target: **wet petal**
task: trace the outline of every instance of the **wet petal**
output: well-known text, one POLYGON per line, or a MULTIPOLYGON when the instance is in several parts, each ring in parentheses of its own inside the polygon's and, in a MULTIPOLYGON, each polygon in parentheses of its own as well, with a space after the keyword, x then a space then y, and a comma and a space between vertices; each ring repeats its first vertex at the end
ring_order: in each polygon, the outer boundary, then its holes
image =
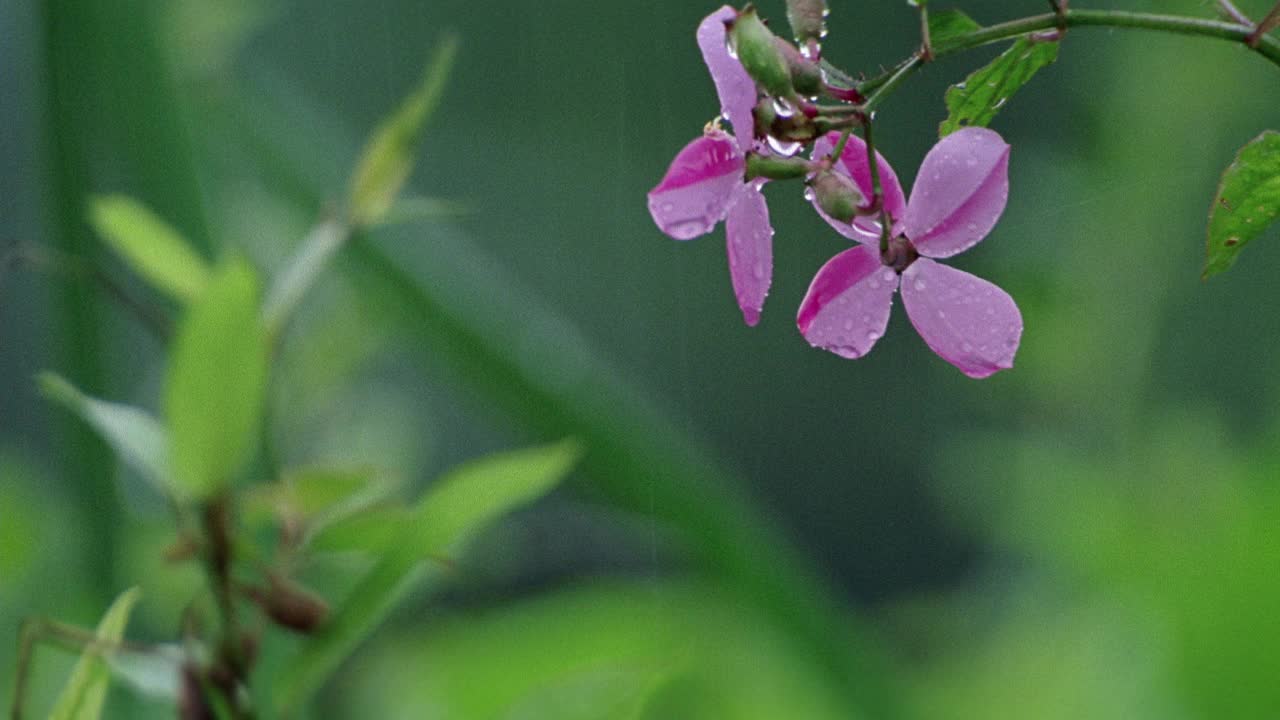
MULTIPOLYGON (((834 168, 852 177, 860 190, 868 200, 874 195, 865 141, 856 136, 850 136, 841 157, 841 161, 834 168)), ((903 217, 907 205, 902 187, 896 174, 881 154, 877 152, 880 176, 885 205, 891 219, 896 222, 903 217)), ((878 243, 880 234, 880 224, 877 217, 857 217, 852 227, 828 216, 813 202, 815 210, 842 235, 850 239, 873 244, 878 243)), ((830 154, 839 140, 840 133, 832 132, 814 142, 811 158, 819 159, 830 154)))
POLYGON ((736 59, 728 53, 725 23, 737 18, 737 11, 726 5, 706 17, 697 28, 697 41, 717 91, 721 106, 721 112, 731 123, 736 134, 744 138, 751 138, 754 134, 754 121, 752 112, 757 100, 757 90, 754 82, 736 59))
POLYGON ((902 274, 902 296, 910 321, 933 351, 970 377, 984 378, 1000 370, 1012 367, 1023 328, 1021 315, 1013 299, 999 287, 973 275, 921 257, 910 265, 902 274))
POLYGON ((946 136, 932 148, 921 165, 904 218, 904 231, 922 255, 935 258, 946 258, 968 249, 984 238, 998 221, 1007 201, 1009 147, 997 133, 985 128, 966 128, 946 136))
POLYGON ((755 326, 758 322, 772 280, 772 239, 774 231, 770 223, 766 201, 758 186, 751 184, 743 184, 738 198, 730 208, 726 220, 727 250, 732 283, 739 306, 747 326, 755 326))
POLYGON ((898 276, 893 270, 882 265, 877 250, 866 246, 856 246, 833 257, 817 273, 799 310, 797 324, 803 336, 813 345, 850 359, 864 356, 884 334, 890 314, 893 294, 898 285, 898 276))
POLYGON ((660 184, 648 193, 648 206, 654 221, 663 232, 676 240, 688 240, 707 233, 724 218, 727 210, 743 182, 745 161, 734 139, 725 133, 719 132, 696 138, 678 153, 660 184))

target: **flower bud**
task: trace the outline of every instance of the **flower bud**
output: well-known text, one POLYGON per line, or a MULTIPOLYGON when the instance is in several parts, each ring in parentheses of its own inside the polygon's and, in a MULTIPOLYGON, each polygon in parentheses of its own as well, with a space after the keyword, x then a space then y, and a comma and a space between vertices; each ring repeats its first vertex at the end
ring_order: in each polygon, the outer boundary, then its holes
POLYGON ((792 85, 797 92, 805 96, 816 96, 822 91, 822 73, 817 63, 805 57, 794 45, 779 37, 775 37, 776 44, 788 67, 792 85))
POLYGON ((760 19, 754 7, 748 4, 728 26, 728 41, 732 53, 736 54, 740 63, 753 80, 770 95, 787 98, 795 94, 791 84, 791 74, 786 62, 775 42, 775 36, 760 19))
POLYGON ((841 222, 851 223, 859 213, 859 208, 868 202, 849 176, 830 170, 823 170, 809 183, 820 208, 829 216, 841 222))
POLYGON ((807 46, 811 42, 819 41, 826 35, 825 22, 828 13, 826 0, 787 0, 787 16, 797 42, 807 46))
POLYGON ((328 617, 329 607, 326 601, 310 591, 296 584, 271 575, 267 588, 250 588, 247 593, 250 598, 259 605, 276 624, 302 633, 311 633, 328 617))

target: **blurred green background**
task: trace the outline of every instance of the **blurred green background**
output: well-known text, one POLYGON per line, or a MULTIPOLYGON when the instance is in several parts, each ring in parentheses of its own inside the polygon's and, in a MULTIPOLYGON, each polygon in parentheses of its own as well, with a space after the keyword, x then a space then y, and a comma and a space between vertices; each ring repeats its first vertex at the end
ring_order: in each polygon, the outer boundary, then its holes
MULTIPOLYGON (((844 245, 786 183, 768 190, 775 227, 775 282, 759 328, 743 327, 729 285, 721 234, 676 244, 653 227, 643 200, 677 150, 715 114, 715 97, 692 38, 696 23, 716 6, 701 3, 203 0, 5 0, 0 12, 0 246, 60 247, 123 279, 129 276, 84 225, 85 194, 122 191, 145 200, 214 255, 237 247, 269 274, 338 198, 367 133, 412 88, 443 31, 463 38, 460 60, 421 150, 411 194, 449 199, 461 212, 377 231, 344 254, 295 322, 274 371, 271 436, 284 462, 371 462, 416 488, 455 462, 504 447, 578 435, 589 455, 569 486, 475 542, 445 592, 415 598, 339 672, 313 716, 413 718, 1266 718, 1280 716, 1280 413, 1280 314, 1274 292, 1280 249, 1273 230, 1227 275, 1200 283, 1205 221, 1219 175, 1241 145, 1280 121, 1277 68, 1227 43, 1120 31, 1073 29, 1057 62, 1011 101, 992 125, 1012 144, 1010 204, 995 232, 956 265, 997 283, 1017 298, 1027 325, 1015 370, 975 383, 930 353, 898 312, 874 353, 853 363, 806 346, 793 314, 815 270, 844 245)), ((33 374, 53 367, 96 395, 156 408, 165 348, 132 317, 81 279, 9 262, 0 272, 0 702, 8 703, 18 622, 38 614, 90 625, 119 591, 139 582, 146 593, 131 634, 169 640, 199 574, 159 557, 171 535, 164 510, 78 422, 37 395, 33 374)), ((906 182, 936 137, 944 90, 999 50, 995 47, 944 59, 916 76, 881 109, 876 141, 906 182)), ((906 3, 834 1, 826 57, 846 69, 873 73, 913 51, 918 20, 906 3)), ((1045 10, 1030 0, 959 3, 984 24, 1045 10)), ((108 717, 165 717, 171 710, 116 689, 108 717)), ((1090 6, 1211 16, 1212 3, 1130 1, 1090 6)), ((56 691, 71 658, 41 654, 36 697, 56 691)), ((760 9, 782 29, 782 0, 763 0, 760 9)), ((163 298, 130 279, 130 289, 168 312, 163 298)), ((1256 17, 1271 3, 1240 1, 1256 17)))

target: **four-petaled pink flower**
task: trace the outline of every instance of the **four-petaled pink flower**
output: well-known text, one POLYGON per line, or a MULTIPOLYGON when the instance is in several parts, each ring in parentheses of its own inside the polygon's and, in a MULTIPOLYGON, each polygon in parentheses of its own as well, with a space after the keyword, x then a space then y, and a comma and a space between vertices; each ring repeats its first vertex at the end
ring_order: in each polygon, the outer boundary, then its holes
MULTIPOLYGON (((998 287, 975 276, 936 262, 974 246, 991 231, 1005 207, 1008 191, 1008 146, 996 132, 983 128, 966 128, 945 137, 930 150, 922 164, 909 201, 890 166, 877 154, 884 207, 892 223, 890 256, 883 259, 879 249, 880 224, 866 217, 849 224, 826 218, 839 232, 861 244, 835 256, 818 271, 798 312, 797 325, 808 342, 849 359, 867 354, 886 330, 894 292, 900 288, 909 320, 932 350, 970 377, 982 378, 1012 366, 1023 328, 1021 315, 1012 298, 998 287)), ((873 197, 866 144, 851 136, 835 168, 851 176, 866 198, 873 197)), ((832 134, 815 142, 813 158, 827 157, 839 135, 832 134)))
POLYGON ((722 112, 742 141, 713 126, 679 152, 661 182, 648 195, 648 207, 659 229, 676 240, 688 240, 708 233, 723 220, 726 224, 727 246, 731 278, 739 306, 748 325, 757 325, 772 276, 772 230, 767 207, 761 189, 765 180, 745 181, 745 154, 753 142, 753 110, 759 96, 754 82, 728 50, 725 23, 737 18, 736 10, 726 5, 704 19, 697 29, 697 40, 719 96, 722 112))

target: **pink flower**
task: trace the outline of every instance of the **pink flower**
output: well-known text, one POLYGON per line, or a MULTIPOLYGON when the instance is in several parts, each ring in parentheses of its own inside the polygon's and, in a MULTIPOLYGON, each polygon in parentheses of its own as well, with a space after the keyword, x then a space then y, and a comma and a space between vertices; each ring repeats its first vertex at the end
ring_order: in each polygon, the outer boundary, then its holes
POLYGON ((765 200, 760 190, 765 180, 745 181, 745 156, 753 135, 753 109, 758 98, 755 84, 728 49, 725 23, 737 17, 735 9, 725 6, 705 18, 697 29, 697 40, 721 102, 721 112, 740 136, 747 138, 747 149, 733 136, 713 126, 679 152, 660 183, 648 195, 648 207, 655 222, 664 233, 677 240, 689 240, 709 232, 722 221, 726 223, 727 247, 731 279, 739 306, 748 325, 756 325, 772 279, 772 229, 765 200))
MULTIPOLYGON (((861 244, 835 256, 818 271, 798 312, 797 325, 808 342, 847 358, 858 358, 870 351, 887 327, 894 292, 900 288, 909 320, 932 350, 970 377, 983 378, 1012 366, 1023 328, 1021 315, 1013 299, 996 285, 935 261, 955 255, 979 243, 995 225, 1007 201, 1009 147, 996 132, 983 128, 966 128, 945 137, 930 150, 923 162, 909 201, 905 199, 900 183, 882 157, 878 158, 885 208, 892 222, 890 251, 883 259, 878 248, 880 225, 870 218, 858 218, 852 225, 826 218, 839 232, 861 244)), ((866 146, 858 137, 851 137, 835 168, 850 175, 867 198, 873 197, 866 146)), ((813 158, 828 156, 838 136, 834 133, 815 142, 813 158)))

